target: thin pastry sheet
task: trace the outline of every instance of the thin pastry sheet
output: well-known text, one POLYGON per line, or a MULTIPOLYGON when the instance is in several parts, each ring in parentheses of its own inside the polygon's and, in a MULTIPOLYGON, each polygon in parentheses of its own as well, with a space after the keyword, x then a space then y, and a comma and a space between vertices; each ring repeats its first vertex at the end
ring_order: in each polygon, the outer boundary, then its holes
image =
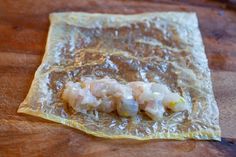
POLYGON ((210 140, 208 139, 220 140, 219 113, 212 89, 211 77, 207 59, 204 51, 204 47, 198 25, 196 13, 172 12, 148 13, 129 15, 97 14, 69 12, 67 13, 54 13, 50 14, 50 21, 51 23, 47 42, 46 51, 41 64, 37 70, 29 92, 25 99, 20 105, 18 112, 33 115, 70 126, 96 136, 110 138, 129 138, 141 140, 156 139, 191 139, 210 140), (166 113, 163 120, 159 122, 151 120, 141 113, 134 119, 122 118, 114 113, 109 114, 92 111, 86 114, 76 113, 72 110, 62 101, 61 97, 66 81, 79 81, 82 76, 88 76, 100 78, 108 76, 124 83, 132 81, 150 81, 159 82, 167 85, 174 92, 180 93, 191 106, 191 112, 166 113))

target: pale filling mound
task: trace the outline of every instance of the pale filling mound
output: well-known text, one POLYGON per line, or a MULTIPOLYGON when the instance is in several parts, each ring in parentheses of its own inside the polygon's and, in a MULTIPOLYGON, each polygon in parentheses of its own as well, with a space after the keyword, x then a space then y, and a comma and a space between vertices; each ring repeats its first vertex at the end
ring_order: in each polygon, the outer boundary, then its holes
POLYGON ((159 120, 163 118, 164 112, 168 109, 174 112, 178 112, 182 111, 187 110, 189 111, 190 107, 186 102, 184 98, 177 93, 171 92, 169 88, 163 84, 152 82, 144 82, 140 81, 130 82, 126 84, 119 83, 117 80, 109 78, 107 76, 101 79, 83 78, 82 77, 81 82, 74 82, 76 83, 70 81, 66 83, 65 88, 62 95, 62 99, 72 107, 76 112, 80 112, 85 113, 89 110, 96 110, 102 112, 111 113, 109 112, 117 111, 118 115, 124 117, 135 117, 140 110, 144 111, 152 120, 159 120))

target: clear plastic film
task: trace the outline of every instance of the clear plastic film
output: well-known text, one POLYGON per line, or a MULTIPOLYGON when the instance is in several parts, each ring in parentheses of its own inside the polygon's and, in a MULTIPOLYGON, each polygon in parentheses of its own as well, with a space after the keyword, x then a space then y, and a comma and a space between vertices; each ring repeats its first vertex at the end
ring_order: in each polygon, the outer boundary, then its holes
POLYGON ((26 98, 19 107, 18 112, 33 115, 64 124, 96 136, 110 138, 129 138, 141 140, 154 139, 209 139, 220 140, 219 113, 212 89, 210 73, 198 24, 197 18, 195 13, 166 12, 158 13, 149 13, 129 15, 95 14, 70 12, 68 13, 51 13, 50 18, 51 25, 48 36, 46 50, 43 60, 36 73, 29 92, 26 98), (103 78, 105 75, 124 83, 132 81, 158 82, 167 85, 174 92, 180 93, 191 107, 191 111, 187 112, 165 113, 163 120, 159 121, 153 121, 141 113, 135 118, 124 118, 120 117, 115 113, 104 113, 93 111, 86 114, 82 113, 76 113, 63 102, 61 96, 66 82, 71 81, 79 81, 83 77, 88 77, 103 78))

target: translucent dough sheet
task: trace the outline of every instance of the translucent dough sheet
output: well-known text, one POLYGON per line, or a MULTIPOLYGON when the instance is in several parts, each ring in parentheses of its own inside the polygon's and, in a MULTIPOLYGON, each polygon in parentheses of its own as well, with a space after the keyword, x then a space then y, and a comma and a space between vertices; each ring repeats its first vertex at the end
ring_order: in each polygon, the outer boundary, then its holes
POLYGON ((50 21, 51 23, 47 42, 46 51, 41 64, 37 70, 29 92, 25 99, 20 105, 18 112, 36 116, 63 124, 83 131, 96 136, 110 138, 129 138, 141 140, 156 139, 174 139, 181 140, 185 139, 214 140, 220 140, 219 113, 212 89, 210 73, 208 66, 208 62, 204 51, 204 47, 198 25, 196 13, 172 12, 148 13, 131 15, 93 14, 78 12, 69 12, 67 13, 54 13, 50 14, 50 21), (66 81, 80 81, 81 76, 89 76, 97 78, 102 78, 108 76, 124 83, 132 81, 150 81, 162 83, 170 87, 171 91, 180 93, 191 106, 191 112, 165 113, 163 120, 159 122, 147 118, 143 113, 139 113, 135 119, 123 118, 114 113, 109 114, 97 112, 90 112, 86 114, 76 113, 62 101, 61 97, 66 81))

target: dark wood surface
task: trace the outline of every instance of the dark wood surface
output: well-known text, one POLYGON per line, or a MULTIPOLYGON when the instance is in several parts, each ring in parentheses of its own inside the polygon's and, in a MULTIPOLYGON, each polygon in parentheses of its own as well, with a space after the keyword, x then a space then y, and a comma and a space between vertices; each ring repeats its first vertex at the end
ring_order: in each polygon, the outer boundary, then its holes
POLYGON ((236 156, 236 66, 236 11, 233 6, 221 1, 208 1, 202 0, 196 1, 192 0, 188 1, 158 1, 160 0, 142 1, 137 0, 125 1, 89 0, 85 1, 71 0, 11 0, 0 0, 0 157, 5 156, 83 156, 87 157, 92 156, 141 156, 219 156, 236 156), (125 140, 113 140, 94 137, 77 130, 55 123, 31 116, 21 115, 16 113, 18 107, 25 97, 29 89, 34 73, 41 61, 44 52, 49 24, 48 17, 49 13, 60 11, 78 11, 108 13, 124 13, 122 14, 158 11, 193 11, 197 13, 211 71, 215 96, 220 110, 220 123, 222 130, 222 142, 206 141, 173 141, 155 140, 147 141, 125 140))

